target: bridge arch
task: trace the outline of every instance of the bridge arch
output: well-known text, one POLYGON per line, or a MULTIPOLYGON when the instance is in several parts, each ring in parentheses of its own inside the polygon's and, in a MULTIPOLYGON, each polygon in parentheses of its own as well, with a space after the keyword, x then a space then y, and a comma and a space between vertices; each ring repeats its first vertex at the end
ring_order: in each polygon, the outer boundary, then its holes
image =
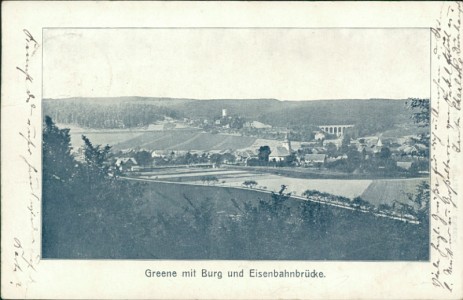
POLYGON ((346 130, 346 129, 355 127, 351 124, 348 125, 323 125, 319 126, 320 130, 330 134, 334 134, 339 137, 345 134, 346 130))

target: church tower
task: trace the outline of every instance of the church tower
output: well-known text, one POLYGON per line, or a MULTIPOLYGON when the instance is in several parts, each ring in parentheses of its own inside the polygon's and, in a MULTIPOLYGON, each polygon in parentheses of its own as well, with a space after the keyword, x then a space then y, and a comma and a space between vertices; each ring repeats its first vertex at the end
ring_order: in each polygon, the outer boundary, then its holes
POLYGON ((289 153, 293 153, 292 152, 291 144, 289 136, 289 131, 287 131, 285 137, 285 141, 284 141, 282 146, 287 149, 289 153))

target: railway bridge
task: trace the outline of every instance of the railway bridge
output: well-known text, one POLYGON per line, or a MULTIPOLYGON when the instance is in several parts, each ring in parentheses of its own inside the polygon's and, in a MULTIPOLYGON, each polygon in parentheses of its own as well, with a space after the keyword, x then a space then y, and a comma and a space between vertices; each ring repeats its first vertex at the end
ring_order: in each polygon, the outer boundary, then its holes
POLYGON ((355 127, 353 126, 355 125, 320 125, 319 128, 323 131, 327 133, 336 135, 337 136, 341 136, 345 133, 346 129, 355 127))

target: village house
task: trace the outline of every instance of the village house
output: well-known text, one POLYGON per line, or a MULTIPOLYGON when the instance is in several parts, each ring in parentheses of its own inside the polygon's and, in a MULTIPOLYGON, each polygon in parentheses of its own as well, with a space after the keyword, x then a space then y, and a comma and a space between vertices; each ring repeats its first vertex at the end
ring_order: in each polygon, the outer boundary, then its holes
POLYGON ((269 156, 269 161, 279 162, 280 161, 284 161, 286 157, 288 157, 290 154, 289 150, 285 147, 281 146, 277 146, 276 148, 272 149, 272 150, 269 156))
POLYGON ((249 128, 264 129, 269 129, 273 127, 270 125, 268 125, 258 121, 252 121, 250 122, 246 122, 244 125, 245 128, 249 128))
POLYGON ((417 150, 420 151, 425 152, 423 151, 428 151, 429 149, 426 145, 419 143, 417 143, 414 145, 417 150))
POLYGON ((310 166, 319 167, 323 165, 326 161, 327 156, 325 155, 327 154, 305 154, 303 160, 304 160, 303 165, 306 166, 310 166))
POLYGON ((413 162, 409 161, 397 161, 397 166, 405 170, 410 170, 411 166, 412 166, 413 162))
POLYGON ((152 158, 163 158, 169 156, 169 155, 171 152, 172 151, 164 150, 153 150, 151 153, 152 158))
POLYGON ((316 133, 315 131, 314 140, 319 141, 321 141, 325 139, 326 138, 326 134, 324 132, 318 131, 316 133))
POLYGON ((131 148, 127 148, 129 149, 122 149, 121 152, 124 156, 134 153, 134 150, 131 148))
POLYGON ((289 137, 289 133, 287 131, 285 138, 286 139, 282 142, 282 146, 278 146, 272 149, 271 152, 269 156, 269 161, 278 162, 283 161, 289 156, 293 153, 291 142, 289 137))
POLYGON ((325 139, 323 142, 323 146, 326 147, 327 145, 331 143, 335 145, 338 150, 341 147, 342 143, 342 139, 325 139))
POLYGON ((322 154, 326 153, 326 148, 322 147, 313 147, 315 148, 311 148, 313 149, 311 150, 313 154, 322 154))
POLYGON ((357 150, 358 152, 362 153, 364 159, 370 159, 372 157, 373 153, 373 149, 365 144, 359 144, 357 150))
POLYGON ((245 163, 250 159, 256 158, 258 157, 256 153, 254 151, 247 149, 248 150, 237 151, 235 152, 236 158, 236 162, 241 163, 245 163))
POLYGON ((138 166, 138 164, 136 160, 132 157, 127 157, 125 158, 117 158, 115 164, 117 168, 121 171, 133 171, 135 166, 138 166))
POLYGON ((300 144, 300 148, 303 149, 310 149, 316 147, 320 145, 320 142, 303 142, 300 144))
POLYGON ((328 163, 337 161, 341 160, 345 159, 344 160, 348 158, 348 155, 346 154, 341 154, 343 155, 339 155, 335 157, 327 157, 325 161, 325 163, 328 163))
POLYGON ((417 155, 419 151, 418 150, 415 146, 409 145, 402 145, 402 146, 398 148, 398 152, 399 151, 401 155, 408 156, 415 156, 417 155))

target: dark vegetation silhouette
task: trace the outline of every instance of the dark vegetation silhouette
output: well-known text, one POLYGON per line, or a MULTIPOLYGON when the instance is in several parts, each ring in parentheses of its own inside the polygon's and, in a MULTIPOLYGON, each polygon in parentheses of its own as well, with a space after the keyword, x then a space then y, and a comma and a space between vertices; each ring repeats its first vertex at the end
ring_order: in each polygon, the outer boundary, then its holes
POLYGON ((124 255, 137 255, 133 248, 126 245, 136 245, 140 227, 137 223, 138 216, 132 213, 133 207, 138 205, 142 195, 142 183, 130 183, 115 176, 108 175, 109 146, 95 146, 83 135, 85 146, 84 150, 85 162, 77 162, 71 154, 69 129, 59 129, 47 115, 43 129, 43 225, 42 229, 43 257, 89 257, 89 252, 93 258, 112 258, 124 255))

